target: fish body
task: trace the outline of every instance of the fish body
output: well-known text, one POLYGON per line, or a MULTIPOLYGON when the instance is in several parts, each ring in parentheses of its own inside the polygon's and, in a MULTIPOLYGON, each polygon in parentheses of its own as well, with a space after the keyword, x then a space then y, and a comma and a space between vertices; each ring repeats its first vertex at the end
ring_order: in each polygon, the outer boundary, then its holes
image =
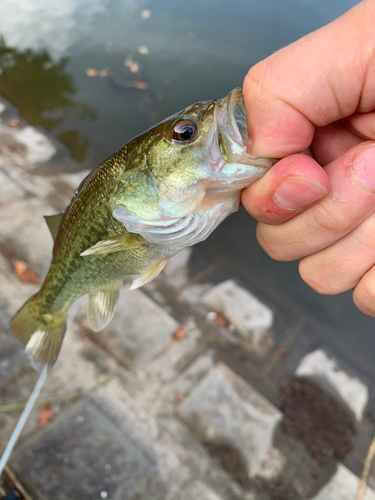
POLYGON ((51 367, 57 358, 67 326, 67 314, 71 305, 82 295, 89 294, 88 311, 88 324, 95 332, 103 329, 113 317, 123 277, 138 274, 131 288, 136 288, 152 280, 163 268, 168 259, 184 248, 203 240, 229 215, 238 209, 241 189, 263 175, 273 164, 274 160, 254 157, 246 152, 247 133, 245 111, 240 90, 236 89, 223 99, 198 103, 169 118, 132 140, 88 175, 77 190, 69 206, 63 214, 45 218, 54 239, 52 263, 40 291, 27 301, 10 323, 10 330, 24 345, 34 368, 51 367))

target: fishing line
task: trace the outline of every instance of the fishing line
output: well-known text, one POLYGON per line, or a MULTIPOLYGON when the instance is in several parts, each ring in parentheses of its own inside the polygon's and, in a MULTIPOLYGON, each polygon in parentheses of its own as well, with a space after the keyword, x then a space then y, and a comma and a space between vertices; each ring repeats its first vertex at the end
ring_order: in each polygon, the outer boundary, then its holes
MULTIPOLYGON (((11 436, 0 460, 0 478, 4 469, 4 468, 7 463, 15 445, 26 422, 43 386, 47 377, 48 371, 45 365, 41 373, 26 405, 11 436)), ((72 324, 82 302, 82 296, 70 308, 67 321, 67 329, 69 329, 72 324)))
POLYGON ((30 413, 41 390, 44 384, 47 377, 47 367, 44 367, 39 377, 32 393, 21 415, 0 460, 0 475, 1 477, 4 468, 7 463, 10 456, 16 443, 30 413))

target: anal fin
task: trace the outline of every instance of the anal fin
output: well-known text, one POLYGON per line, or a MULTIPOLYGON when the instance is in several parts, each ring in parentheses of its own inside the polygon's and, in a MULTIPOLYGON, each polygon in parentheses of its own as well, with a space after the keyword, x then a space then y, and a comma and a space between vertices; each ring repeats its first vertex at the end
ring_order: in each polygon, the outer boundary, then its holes
POLYGON ((133 281, 130 290, 138 288, 151 281, 162 271, 166 264, 168 260, 168 257, 157 262, 150 267, 136 279, 133 281))
POLYGON ((105 328, 109 324, 113 317, 115 311, 119 296, 120 289, 122 285, 122 281, 117 281, 89 293, 88 309, 87 314, 88 324, 93 331, 99 331, 105 328))

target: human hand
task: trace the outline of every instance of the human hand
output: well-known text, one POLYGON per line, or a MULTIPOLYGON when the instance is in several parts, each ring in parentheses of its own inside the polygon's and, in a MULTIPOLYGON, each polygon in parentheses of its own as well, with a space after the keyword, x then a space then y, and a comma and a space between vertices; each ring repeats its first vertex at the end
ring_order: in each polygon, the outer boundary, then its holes
POLYGON ((317 292, 325 294, 337 294, 354 288, 353 299, 357 307, 368 315, 375 315, 375 141, 375 112, 375 1, 364 0, 339 19, 277 52, 253 67, 245 78, 243 91, 247 113, 249 135, 252 140, 252 153, 259 156, 283 158, 261 179, 244 190, 242 194, 242 204, 248 212, 260 221, 257 228, 257 239, 264 249, 273 259, 286 261, 301 259, 299 268, 302 279, 317 292), (308 148, 311 156, 297 153, 308 148))

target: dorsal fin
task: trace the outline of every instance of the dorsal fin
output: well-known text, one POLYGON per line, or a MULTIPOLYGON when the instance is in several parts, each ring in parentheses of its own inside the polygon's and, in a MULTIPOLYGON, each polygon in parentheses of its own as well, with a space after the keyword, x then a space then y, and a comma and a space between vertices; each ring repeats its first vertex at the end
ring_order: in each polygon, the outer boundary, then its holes
POLYGON ((61 224, 62 219, 64 215, 64 212, 58 214, 49 216, 44 216, 47 225, 49 229, 52 236, 54 242, 55 242, 58 231, 61 224))

